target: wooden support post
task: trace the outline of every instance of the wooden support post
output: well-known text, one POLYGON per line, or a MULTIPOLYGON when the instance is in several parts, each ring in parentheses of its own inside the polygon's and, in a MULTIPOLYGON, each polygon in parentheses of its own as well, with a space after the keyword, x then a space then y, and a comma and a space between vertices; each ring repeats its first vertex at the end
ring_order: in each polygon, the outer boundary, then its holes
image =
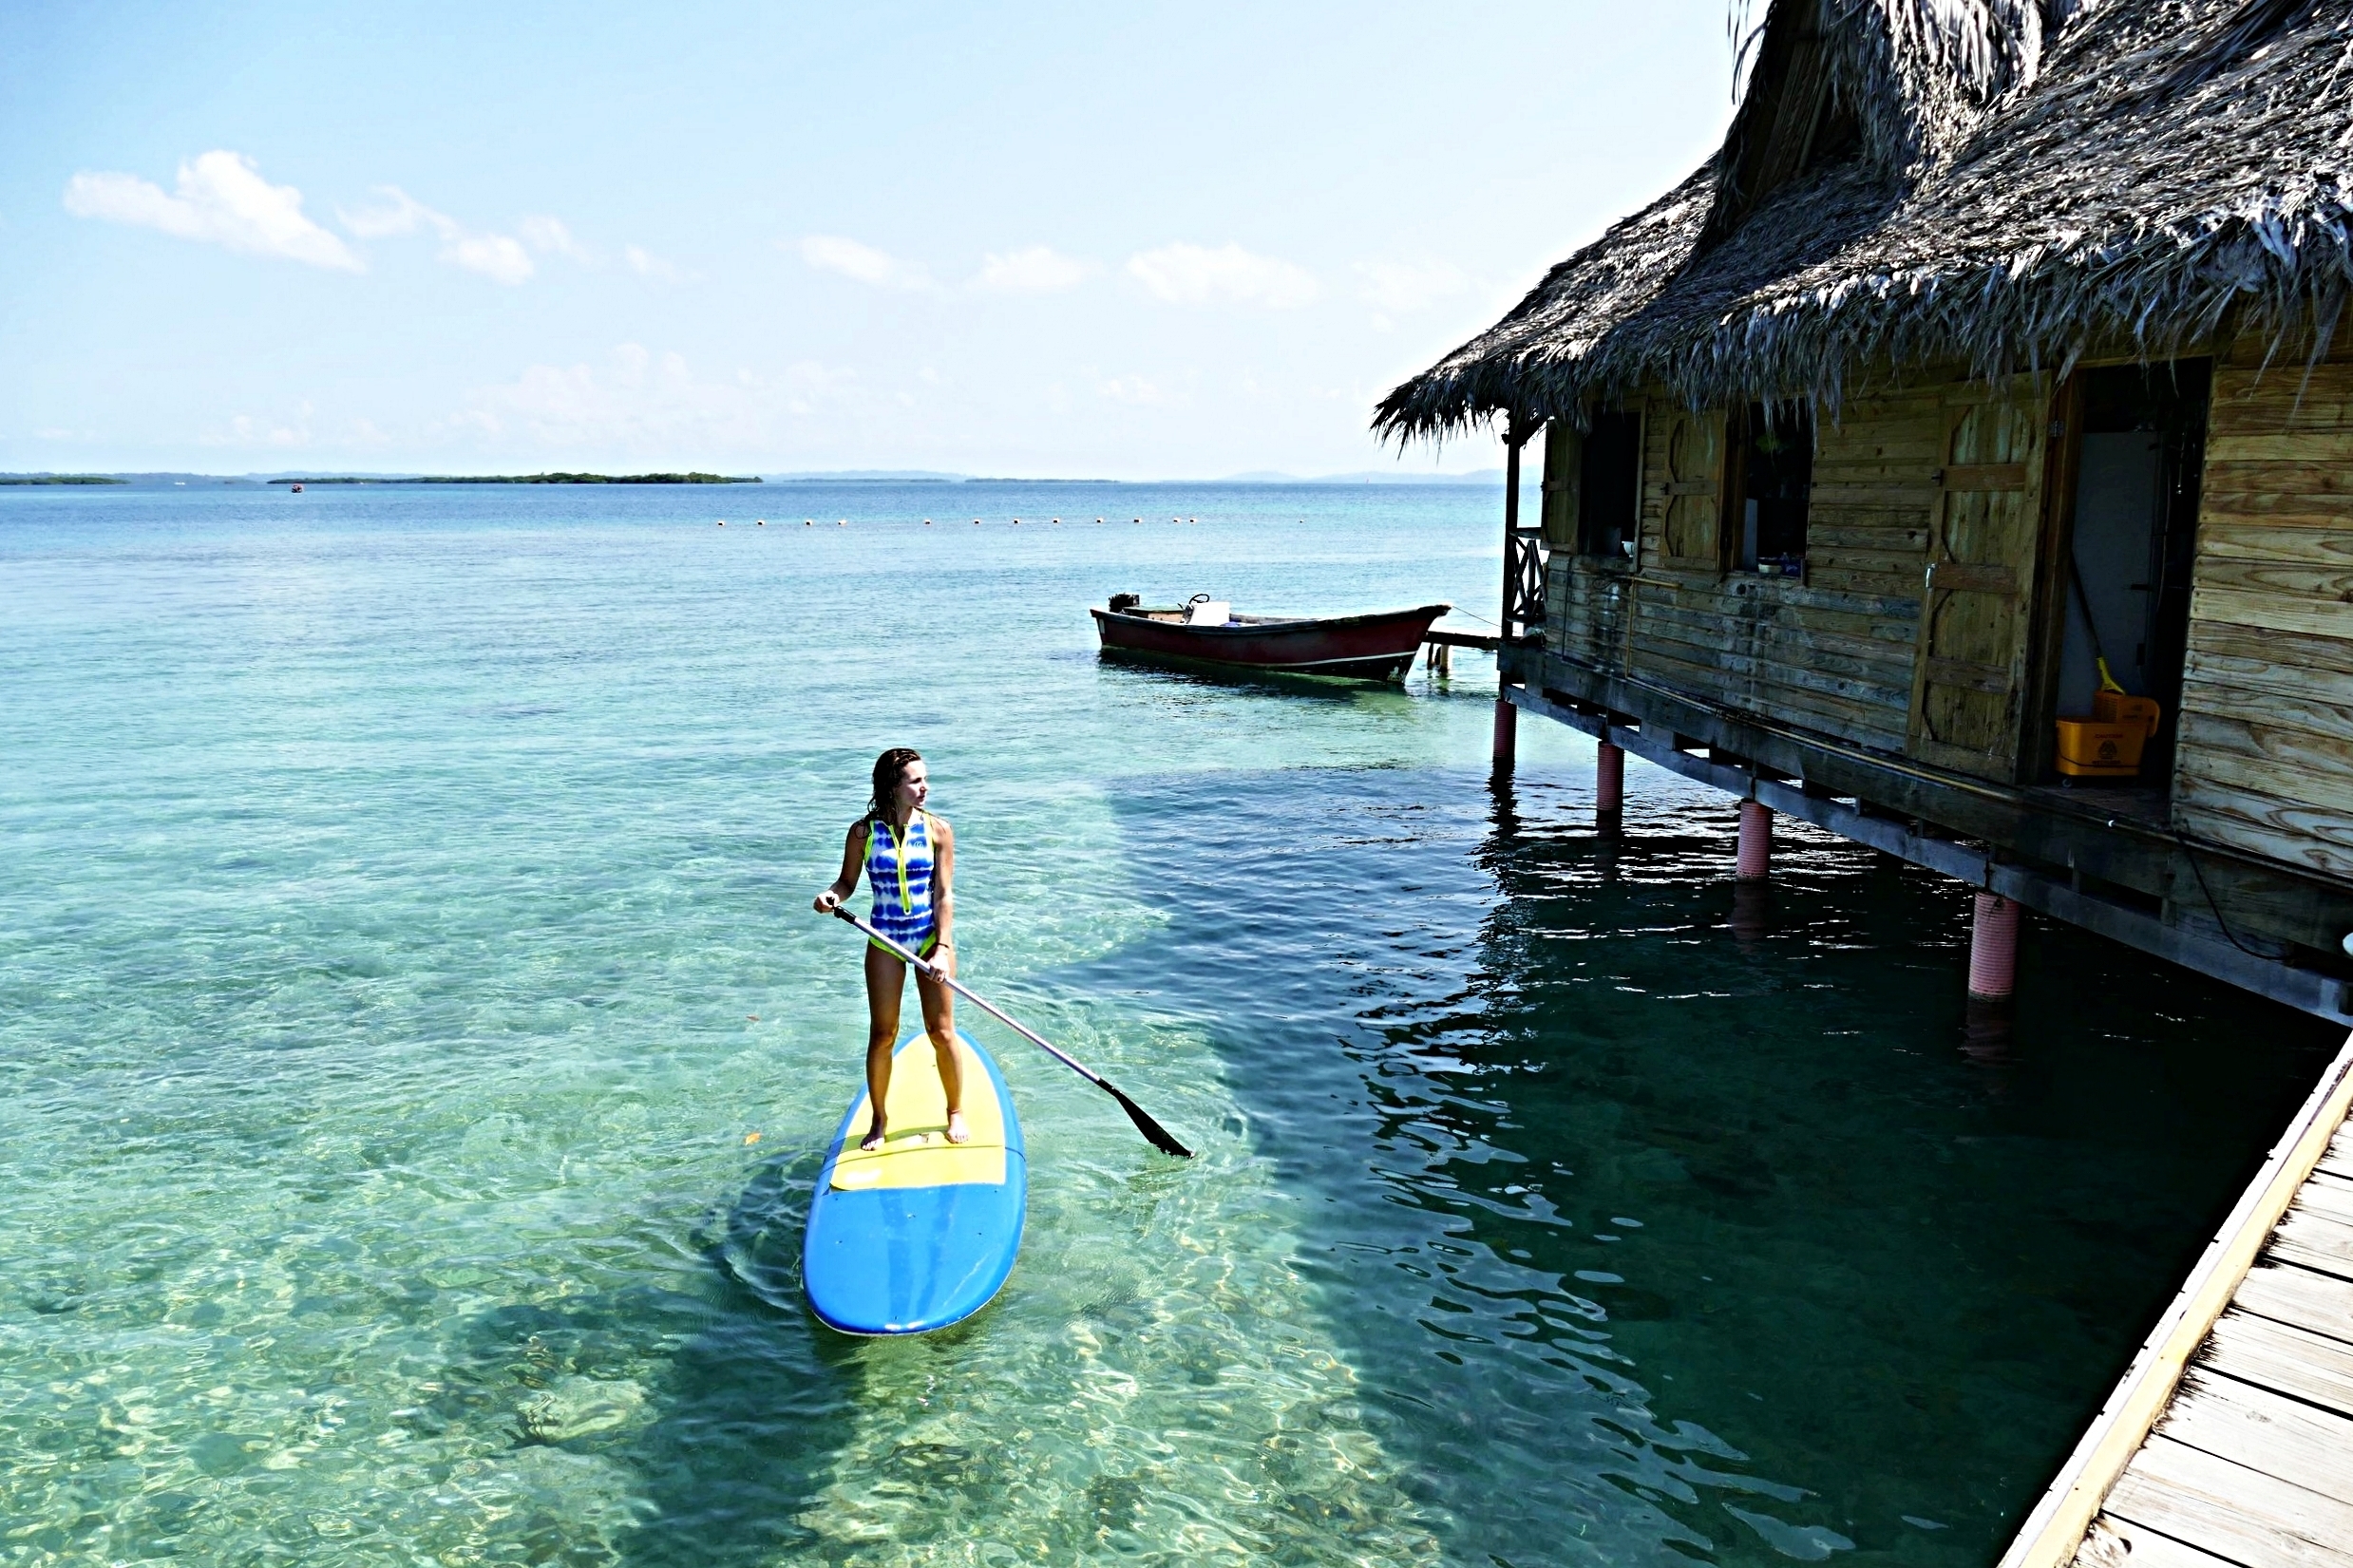
POLYGON ((1974 1000, 1990 1001, 2009 998, 2014 993, 2020 909, 2014 901, 1990 892, 1981 891, 1976 894, 1968 974, 1968 994, 1974 1000))
MULTIPOLYGON (((1499 621, 1500 642, 1508 645, 1513 636, 1515 555, 1521 468, 1521 446, 1524 439, 1515 417, 1506 428, 1507 455, 1503 566, 1499 621)), ((1516 710, 1499 690, 1494 719, 1491 765, 1498 775, 1511 773, 1516 761, 1516 710)))
POLYGON ((1599 744, 1596 772, 1596 814, 1605 818, 1618 816, 1622 811, 1624 750, 1614 744, 1605 741, 1599 744))
POLYGON ((1772 811, 1754 799, 1739 802, 1736 850, 1736 879, 1744 881, 1761 880, 1769 877, 1770 868, 1772 811))

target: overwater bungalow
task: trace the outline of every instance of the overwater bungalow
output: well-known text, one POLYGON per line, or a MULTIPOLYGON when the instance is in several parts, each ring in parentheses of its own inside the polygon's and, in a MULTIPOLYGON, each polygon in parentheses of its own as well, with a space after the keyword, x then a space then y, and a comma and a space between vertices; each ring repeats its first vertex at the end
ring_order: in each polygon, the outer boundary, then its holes
POLYGON ((1558 265, 1509 315, 1382 401, 1376 427, 1403 439, 1500 425, 1512 457, 1542 434, 1543 516, 1524 523, 1509 487, 1500 748, 1508 758, 1511 708, 1531 710, 2041 910, 2325 1017, 2353 1022, 2353 328, 2343 309, 2353 273, 2353 20, 2343 6, 2286 0, 1774 0, 1755 34, 1748 84, 1721 150, 1673 189, 1558 265))
MULTIPOLYGON (((1959 878, 1978 891, 1972 992, 2006 993, 2022 905, 2334 1021, 2353 1018, 2353 7, 2312 0, 1772 0, 1747 47, 1748 81, 1721 148, 1681 182, 1559 264, 1503 319, 1385 398, 1376 427, 1403 440, 1500 426, 1509 454, 1496 754, 1506 767, 1520 711, 1571 724, 1602 742, 1601 806, 1613 809, 1625 750, 1741 797, 1741 872, 1763 874, 1773 813, 1792 815, 1959 878), (1542 516, 1518 516, 1521 451, 1542 435, 1542 516)), ((2011 1563, 2343 1560, 2353 1532, 2353 1147, 2324 1155, 2352 1090, 2353 1051, 2337 1065, 2011 1552, 2011 1563), (2287 1277, 2320 1305, 2262 1330, 2301 1336, 2265 1376, 2215 1370, 2228 1328, 2287 1277), (2295 1407, 2305 1460, 2280 1457, 2285 1415, 2235 1458, 2179 1434, 2229 1426, 2209 1384, 2238 1404, 2295 1407), (2249 1266, 2290 1204, 2328 1238, 2320 1253, 2249 1266)))

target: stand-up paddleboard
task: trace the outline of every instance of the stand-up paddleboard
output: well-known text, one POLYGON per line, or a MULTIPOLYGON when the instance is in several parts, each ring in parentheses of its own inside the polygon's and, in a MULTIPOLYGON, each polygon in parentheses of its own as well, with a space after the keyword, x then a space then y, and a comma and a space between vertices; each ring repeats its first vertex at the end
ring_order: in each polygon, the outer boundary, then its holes
POLYGON ((806 1231, 803 1272, 806 1294, 819 1319, 840 1332, 866 1335, 916 1333, 945 1327, 976 1313, 992 1298, 1012 1271, 1023 1231, 1027 1179, 1025 1147, 1010 1094, 996 1063, 959 1030, 964 1115, 972 1138, 961 1145, 947 1142, 945 1095, 929 1038, 918 1030, 896 1048, 887 1102, 885 1144, 872 1153, 856 1147, 870 1124, 867 1095, 862 1090, 840 1125, 818 1179, 806 1231))

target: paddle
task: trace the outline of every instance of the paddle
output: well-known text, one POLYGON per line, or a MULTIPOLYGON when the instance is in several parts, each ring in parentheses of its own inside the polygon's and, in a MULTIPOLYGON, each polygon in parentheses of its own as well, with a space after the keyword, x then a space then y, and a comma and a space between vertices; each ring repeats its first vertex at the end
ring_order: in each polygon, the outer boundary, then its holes
POLYGON ((882 934, 838 904, 830 912, 922 973, 939 980, 1113 1097, 1148 1142, 1165 1153, 1181 1158, 1192 1158, 1192 1153, 1119 1088, 945 973, 882 934))

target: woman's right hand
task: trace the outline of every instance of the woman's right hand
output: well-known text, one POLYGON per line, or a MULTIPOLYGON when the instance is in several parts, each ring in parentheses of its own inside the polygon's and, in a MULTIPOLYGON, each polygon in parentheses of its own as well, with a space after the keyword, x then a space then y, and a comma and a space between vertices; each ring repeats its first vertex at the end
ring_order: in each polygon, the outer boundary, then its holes
POLYGON ((832 913, 839 905, 841 901, 840 897, 830 887, 820 893, 813 901, 813 909, 821 915, 832 913))

